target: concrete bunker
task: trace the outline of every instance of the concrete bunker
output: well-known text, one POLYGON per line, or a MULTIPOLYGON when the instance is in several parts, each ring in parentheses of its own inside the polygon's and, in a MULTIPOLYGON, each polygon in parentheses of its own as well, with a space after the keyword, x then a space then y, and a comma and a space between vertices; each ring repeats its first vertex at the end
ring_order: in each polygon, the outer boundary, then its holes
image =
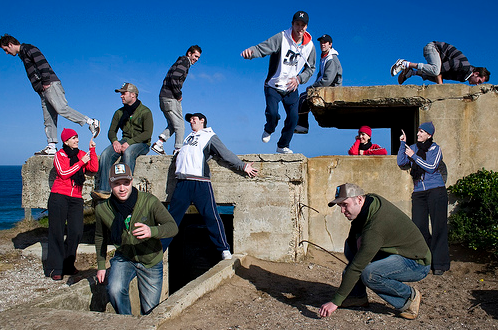
MULTIPOLYGON (((249 179, 213 161, 210 162, 215 199, 221 205, 233 205, 233 251, 239 259, 246 255, 269 261, 290 262, 300 261, 305 255, 307 244, 298 245, 303 240, 309 240, 331 251, 341 252, 350 225, 336 208, 329 208, 327 204, 335 194, 335 187, 345 182, 355 182, 368 191, 382 195, 410 215, 411 178, 409 173, 398 169, 395 156, 322 156, 308 159, 302 155, 251 154, 238 156, 245 162, 254 162, 261 175, 256 178, 249 179)), ((461 84, 447 84, 426 86, 388 86, 323 88, 312 91, 312 112, 321 127, 356 128, 366 123, 358 122, 359 115, 375 123, 369 126, 391 128, 392 151, 397 149, 401 127, 413 141, 419 123, 432 120, 436 128, 436 141, 442 148, 448 171, 448 185, 454 184, 458 179, 482 168, 497 171, 498 167, 495 132, 498 124, 498 98, 497 87, 490 85, 469 86, 461 84), (389 120, 391 116, 397 117, 403 124, 389 120)), ((171 295, 150 315, 140 319, 141 325, 149 321, 158 324, 181 312, 189 304, 179 296, 188 296, 191 302, 217 286, 223 279, 231 276, 239 260, 221 261, 206 273, 171 295)), ((157 196, 162 201, 168 202, 174 186, 174 175, 170 172, 172 159, 168 156, 140 156, 137 161, 134 178, 134 185, 157 196)), ((48 176, 53 166, 51 157, 31 157, 23 167, 23 208, 44 208, 50 191, 48 176)), ((44 298, 44 302, 38 302, 33 308, 69 308, 60 303, 61 297, 44 298), (51 304, 51 300, 60 302, 51 304)), ((91 294, 90 282, 83 281, 68 289, 67 302, 82 289, 91 294)), ((88 201, 93 179, 89 179, 85 185, 83 195, 88 201)), ((94 313, 93 318, 120 318, 109 313, 94 313)), ((79 310, 88 310, 89 300, 84 300, 85 307, 79 310)))
MULTIPOLYGON (((191 205, 184 216, 179 228, 179 232, 168 248, 168 268, 169 294, 172 294, 205 273, 220 261, 220 252, 218 252, 209 237, 209 233, 202 217, 198 212, 195 206, 191 205)), ((218 205, 217 209, 220 215, 224 225, 228 243, 232 248, 233 244, 233 221, 234 205, 218 205)))
POLYGON ((399 146, 399 138, 402 129, 406 134, 409 145, 416 142, 416 135, 418 127, 421 122, 419 112, 430 108, 430 101, 421 97, 399 98, 388 98, 370 99, 366 100, 357 98, 351 99, 340 99, 343 95, 335 88, 317 88, 308 90, 308 100, 313 114, 320 127, 344 129, 357 129, 363 125, 367 125, 373 128, 386 128, 390 130, 390 146, 391 154, 395 155, 399 146))

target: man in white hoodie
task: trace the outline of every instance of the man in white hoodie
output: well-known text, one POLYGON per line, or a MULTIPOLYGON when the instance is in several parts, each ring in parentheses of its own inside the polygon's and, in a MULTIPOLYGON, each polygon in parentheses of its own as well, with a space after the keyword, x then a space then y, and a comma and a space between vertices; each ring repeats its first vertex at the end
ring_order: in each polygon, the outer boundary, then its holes
MULTIPOLYGON (((338 57, 339 53, 332 47, 332 36, 325 34, 317 39, 320 42, 321 54, 319 70, 316 81, 308 88, 321 87, 327 87, 329 86, 334 87, 342 85, 342 67, 338 57)), ((305 92, 300 95, 299 102, 299 117, 297 125, 293 133, 303 134, 307 134, 309 128, 308 115, 310 111, 307 99, 307 92, 305 92)))
MULTIPOLYGON (((169 211, 177 224, 179 226, 189 206, 193 203, 204 220, 210 237, 216 248, 221 254, 221 259, 228 259, 232 258, 223 223, 217 210, 210 178, 211 176, 208 161, 214 156, 221 158, 236 170, 245 172, 250 177, 258 176, 258 170, 253 167, 254 162, 244 163, 222 143, 211 127, 207 127, 207 117, 201 113, 186 113, 185 120, 190 123, 192 131, 184 140, 183 145, 176 155, 176 166, 175 175, 177 179, 176 186, 170 201, 169 211)), ((165 238, 161 240, 164 252, 167 249, 173 238, 165 238)))
POLYGON ((311 35, 306 31, 309 19, 308 14, 303 11, 299 11, 294 14, 291 28, 278 33, 265 41, 255 46, 245 49, 240 55, 245 59, 249 59, 270 56, 268 76, 265 81, 265 88, 266 108, 265 112, 266 118, 262 140, 265 143, 269 142, 272 133, 274 132, 280 118, 278 111, 278 103, 281 101, 287 114, 277 147, 277 153, 293 153, 289 147, 298 119, 298 108, 299 94, 297 90, 298 86, 307 82, 315 70, 316 52, 313 44, 311 35))

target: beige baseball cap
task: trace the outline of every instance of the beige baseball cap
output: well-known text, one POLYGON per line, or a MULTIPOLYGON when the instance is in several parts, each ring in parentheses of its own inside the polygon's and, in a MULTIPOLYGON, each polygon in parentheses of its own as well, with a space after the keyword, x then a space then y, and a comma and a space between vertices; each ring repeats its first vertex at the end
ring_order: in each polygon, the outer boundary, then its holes
POLYGON ((355 184, 351 183, 346 183, 339 186, 337 186, 336 190, 335 199, 327 204, 330 207, 342 202, 348 198, 353 197, 366 195, 363 189, 355 184))
POLYGON ((137 95, 139 94, 138 88, 134 85, 130 83, 124 83, 120 89, 115 89, 116 94, 117 93, 126 92, 126 91, 134 93, 137 95))

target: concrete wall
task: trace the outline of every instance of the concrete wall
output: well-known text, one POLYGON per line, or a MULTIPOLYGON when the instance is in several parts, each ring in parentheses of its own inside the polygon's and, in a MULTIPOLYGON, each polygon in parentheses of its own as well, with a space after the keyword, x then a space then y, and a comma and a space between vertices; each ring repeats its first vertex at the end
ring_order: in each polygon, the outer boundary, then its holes
POLYGON ((343 251, 344 243, 350 228, 350 221, 346 219, 337 206, 328 207, 328 203, 334 199, 336 186, 348 182, 355 183, 362 187, 367 193, 372 192, 383 196, 392 202, 406 213, 411 215, 411 206, 410 199, 413 186, 409 172, 400 170, 396 163, 396 156, 325 156, 308 159, 309 178, 308 183, 309 205, 314 209, 309 209, 309 241, 319 245, 328 250, 337 251, 343 251))
MULTIPOLYGON (((321 127, 358 128, 362 125, 370 125, 366 118, 380 118, 380 123, 371 124, 372 127, 384 127, 392 129, 392 137, 393 141, 399 141, 400 129, 409 125, 405 123, 389 123, 390 118, 382 115, 390 108, 394 108, 399 111, 416 107, 418 111, 415 121, 419 123, 430 121, 434 123, 436 130, 433 140, 440 145, 442 149, 444 160, 448 168, 448 185, 454 184, 458 179, 484 167, 489 170, 498 170, 498 153, 494 147, 498 140, 496 133, 496 128, 498 124, 498 86, 488 85, 471 86, 463 84, 444 84, 442 85, 416 86, 412 85, 400 86, 338 87, 317 88, 309 93, 312 104, 311 109, 321 127), (353 118, 347 118, 348 110, 364 109, 365 116, 357 115, 353 118)), ((395 147, 399 149, 399 142, 395 142, 395 147)), ((412 135, 411 142, 415 141, 412 135)))
MULTIPOLYGON (((257 178, 249 178, 245 173, 235 172, 225 167, 226 165, 213 160, 209 162, 212 174, 213 188, 217 204, 234 204, 234 235, 233 252, 251 255, 265 260, 282 261, 292 261, 303 256, 304 250, 297 246, 301 239, 307 239, 308 227, 306 219, 299 211, 300 205, 307 203, 307 186, 305 182, 307 170, 307 159, 301 154, 282 155, 278 154, 268 155, 244 155, 238 157, 247 162, 255 162, 254 166, 259 170, 260 174, 257 178)), ((137 160, 134 176, 134 185, 140 190, 150 192, 163 201, 169 201, 175 185, 174 170, 171 164, 171 156, 141 156, 137 160)), ((54 178, 53 157, 47 156, 32 156, 23 166, 23 208, 45 208, 54 178)), ((94 179, 90 177, 85 183, 83 197, 90 205, 90 193, 94 179)))
MULTIPOLYGON (((309 159, 299 154, 284 155, 274 154, 239 155, 243 161, 254 162, 261 175, 252 179, 240 173, 235 172, 212 160, 210 164, 215 197, 218 204, 234 204, 234 252, 274 261, 292 261, 300 259, 305 254, 306 244, 299 246, 301 240, 309 240, 329 250, 342 251, 343 243, 349 228, 349 223, 336 207, 328 209, 327 204, 334 197, 336 186, 346 182, 357 183, 368 192, 374 192, 384 196, 410 215, 411 193, 413 186, 408 172, 397 168, 395 156, 326 156, 309 159)), ((368 123, 362 122, 368 116, 348 115, 348 110, 353 109, 355 113, 362 109, 372 118, 389 119, 382 116, 389 107, 394 107, 394 112, 410 111, 414 116, 399 117, 413 122, 401 123, 400 127, 414 127, 424 121, 433 121, 436 128, 434 139, 441 146, 448 171, 448 185, 454 184, 458 179, 484 167, 489 170, 498 170, 498 153, 494 147, 497 143, 498 111, 498 95, 495 86, 488 85, 474 86, 447 84, 426 86, 384 86, 362 87, 320 88, 310 92, 313 114, 322 126, 338 126, 344 128, 344 123, 355 128, 368 123)), ((134 183, 140 190, 151 192, 164 201, 168 201, 175 184, 170 156, 140 156, 137 161, 134 183)), ((23 168, 23 208, 45 208, 54 174, 51 156, 37 156, 29 158, 23 168)), ((84 198, 88 201, 93 179, 89 177, 84 188, 84 198)), ((399 147, 399 129, 391 126, 393 138, 399 147)), ((410 139, 414 141, 414 128, 410 139)))

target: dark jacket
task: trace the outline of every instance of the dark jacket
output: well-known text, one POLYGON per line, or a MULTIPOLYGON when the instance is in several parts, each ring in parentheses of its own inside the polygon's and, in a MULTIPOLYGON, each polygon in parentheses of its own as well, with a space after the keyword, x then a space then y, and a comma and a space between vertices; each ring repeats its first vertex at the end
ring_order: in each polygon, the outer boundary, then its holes
MULTIPOLYGON (((133 114, 123 127, 122 138, 130 145, 137 143, 144 143, 150 146, 150 143, 153 130, 153 121, 152 114, 149 108, 145 106, 139 101, 140 105, 135 110, 133 114)), ((111 143, 119 140, 117 137, 117 133, 119 129, 118 125, 123 113, 123 108, 119 108, 114 114, 108 133, 108 137, 111 143)))
POLYGON ((43 92, 43 85, 49 85, 51 82, 60 81, 52 69, 48 62, 44 56, 38 48, 32 45, 24 43, 20 45, 19 57, 22 61, 24 65, 27 75, 31 83, 34 90, 38 93, 43 92))
POLYGON ((182 93, 181 89, 189 71, 190 66, 191 66, 189 58, 186 56, 180 56, 174 64, 169 69, 166 76, 163 81, 163 85, 160 92, 159 96, 172 99, 176 99, 178 100, 182 98, 182 93))
POLYGON ((352 231, 349 236, 355 238, 359 245, 357 252, 352 260, 345 270, 340 287, 337 290, 331 302, 339 306, 349 294, 360 277, 361 273, 379 252, 387 254, 396 254, 415 261, 425 266, 431 264, 431 253, 420 231, 408 216, 386 199, 376 194, 367 194, 365 198, 371 198, 374 200, 370 203, 365 203, 362 209, 362 213, 366 210, 366 218, 357 217, 351 224, 352 231))
MULTIPOLYGON (((120 246, 115 247, 126 258, 133 261, 142 263, 145 267, 149 268, 155 265, 163 259, 163 251, 160 239, 175 236, 178 232, 178 228, 174 220, 165 207, 155 196, 144 192, 138 192, 138 197, 132 215, 128 231, 125 227, 121 236, 122 241, 120 246), (146 224, 151 228, 151 238, 145 239, 138 239, 132 234, 132 230, 135 228, 134 224, 139 222, 146 224)), ((95 210, 96 220, 95 241, 98 266, 98 270, 104 270, 109 240, 108 231, 112 226, 115 216, 115 211, 108 198, 108 200, 96 206, 95 210)))

